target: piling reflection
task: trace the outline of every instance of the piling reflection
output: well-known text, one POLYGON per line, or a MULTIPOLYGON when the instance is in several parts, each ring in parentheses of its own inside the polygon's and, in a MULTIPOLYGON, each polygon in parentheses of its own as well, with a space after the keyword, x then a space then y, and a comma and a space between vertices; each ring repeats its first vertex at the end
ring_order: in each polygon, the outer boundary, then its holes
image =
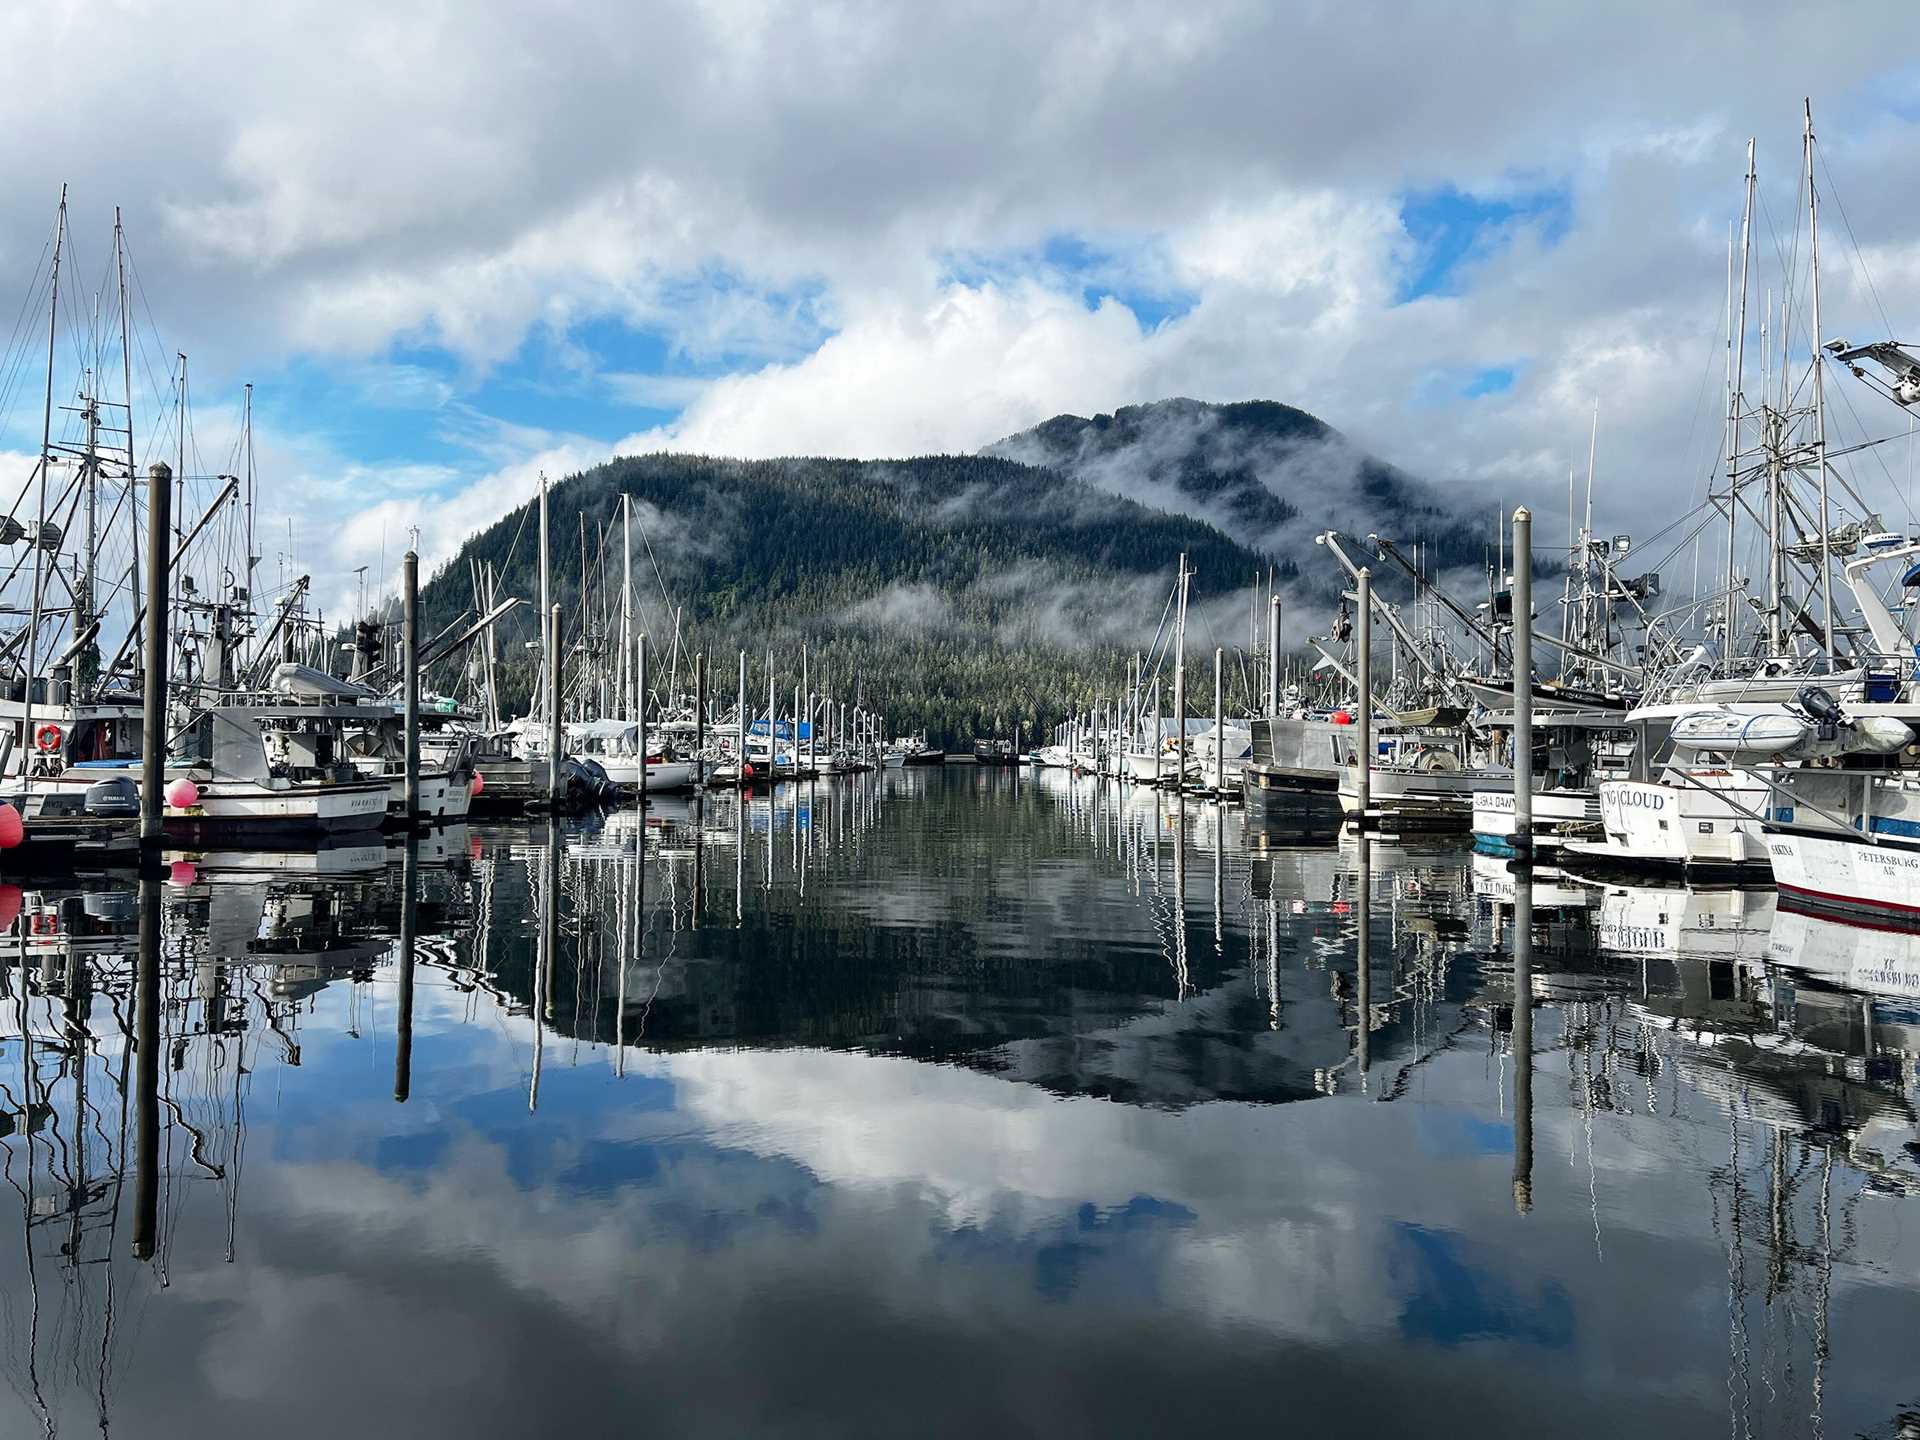
POLYGON ((1513 1196, 1516 1209, 1523 1214, 1532 1209, 1533 1123, 1533 1070, 1532 875, 1523 871, 1515 885, 1511 936, 1513 1000, 1511 1032, 1513 1064, 1513 1196))
MULTIPOLYGON (((843 1324, 906 1303, 992 1303, 1009 1338, 978 1357, 1019 1370, 1018 1349, 1062 1353, 1078 1297, 1152 1340, 1156 1373, 1208 1379, 1236 1414, 1257 1414, 1257 1397, 1179 1338, 1198 1316, 1301 1351, 1288 1375, 1318 1417, 1312 1371, 1361 1334, 1442 1398, 1507 1392, 1472 1340, 1525 1354, 1545 1393, 1581 1390, 1596 1415, 1628 1413, 1631 1383, 1584 1391, 1590 1372, 1650 1346, 1687 1370, 1692 1409, 1636 1411, 1656 1433, 1771 1416, 1788 1432, 1875 1426, 1900 1403, 1886 1318, 1911 1300, 1905 1205, 1919 1190, 1920 949, 1914 940, 1779 911, 1754 893, 1601 889, 1436 846, 1332 835, 1106 781, 905 771, 627 811, 569 826, 500 826, 287 869, 246 857, 183 857, 167 883, 112 876, 8 896, 5 1163, 21 1198, 25 1246, 1 1269, 21 1426, 93 1425, 165 1383, 111 1317, 132 1302, 209 1345, 208 1296, 248 1325, 265 1313, 248 1277, 281 1288, 326 1265, 369 1312, 487 1257, 461 1304, 508 1310, 587 1233, 613 1288, 569 1270, 584 1307, 643 1305, 634 1333, 706 1336, 803 1289, 833 1295, 843 1324), (644 1254, 683 1297, 670 1325, 630 1281, 644 1254), (1703 1292, 1725 1315, 1710 1345, 1697 1332, 1703 1292)), ((705 1351, 664 1344, 682 1376, 753 1386, 705 1351)), ((284 1319, 276 1345, 315 1341, 320 1312, 284 1319)), ((1525 1433, 1520 1413, 1491 1416, 1487 1433, 1525 1433)), ((1095 1405, 1090 1421, 1125 1430, 1130 1417, 1095 1405)), ((279 1398, 317 1383, 276 1370, 279 1398)))

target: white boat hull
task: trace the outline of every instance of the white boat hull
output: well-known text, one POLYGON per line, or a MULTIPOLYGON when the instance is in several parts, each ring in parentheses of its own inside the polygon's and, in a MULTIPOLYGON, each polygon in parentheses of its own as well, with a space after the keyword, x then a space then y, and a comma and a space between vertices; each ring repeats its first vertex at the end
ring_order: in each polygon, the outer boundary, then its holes
POLYGON ((1872 839, 1858 833, 1769 827, 1765 839, 1775 881, 1783 897, 1816 908, 1880 919, 1907 925, 1920 925, 1920 840, 1882 836, 1872 839))
MULTIPOLYGON (((1531 796, 1533 843, 1540 848, 1556 846, 1561 842, 1559 827, 1597 823, 1600 815, 1598 797, 1592 790, 1538 790, 1531 796)), ((1477 837, 1510 842, 1516 834, 1516 798, 1510 789, 1476 789, 1471 798, 1473 815, 1472 832, 1477 837)))
POLYGON ((1687 771, 1687 779, 1674 784, 1633 781, 1604 781, 1597 787, 1603 836, 1599 841, 1567 843, 1569 853, 1624 866, 1707 867, 1763 867, 1768 860, 1758 814, 1766 814, 1771 792, 1759 779, 1741 769, 1687 771))
POLYGON ((293 784, 283 789, 248 781, 207 779, 194 781, 199 792, 194 806, 187 807, 165 806, 164 819, 169 828, 191 833, 226 832, 237 834, 294 834, 335 833, 378 828, 386 818, 392 790, 385 779, 342 784, 293 784))

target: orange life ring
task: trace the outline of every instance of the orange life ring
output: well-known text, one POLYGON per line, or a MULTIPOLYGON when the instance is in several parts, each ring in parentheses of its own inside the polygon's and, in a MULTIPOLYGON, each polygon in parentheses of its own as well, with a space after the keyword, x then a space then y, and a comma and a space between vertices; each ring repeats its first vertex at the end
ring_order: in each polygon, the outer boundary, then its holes
POLYGON ((61 729, 57 724, 48 723, 35 727, 35 744, 37 749, 43 753, 53 753, 59 749, 64 737, 61 729))

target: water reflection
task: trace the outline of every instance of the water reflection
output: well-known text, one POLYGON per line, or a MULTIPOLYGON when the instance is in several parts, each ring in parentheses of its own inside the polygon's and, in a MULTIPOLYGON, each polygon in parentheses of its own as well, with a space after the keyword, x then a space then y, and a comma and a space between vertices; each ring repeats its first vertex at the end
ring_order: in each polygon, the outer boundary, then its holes
POLYGON ((1170 1428, 1193 1393, 1230 1424, 1268 1419, 1276 1392, 1313 1428, 1398 1430, 1468 1412, 1484 1434, 1641 1428, 1658 1433, 1885 1433, 1916 1399, 1905 1323, 1919 1278, 1906 1208, 1920 1181, 1914 1098, 1920 959, 1914 940, 1774 910, 1770 894, 1599 889, 1450 849, 1331 834, 1318 817, 1268 817, 1092 780, 955 767, 666 803, 569 826, 509 825, 305 857, 182 855, 165 883, 109 875, 0 896, 8 1035, 0 1046, 0 1142, 24 1243, 0 1249, 10 1429, 324 1435, 377 1411, 393 1433, 605 1433, 640 1411, 685 1431, 1053 1428, 1107 1432, 1170 1428))

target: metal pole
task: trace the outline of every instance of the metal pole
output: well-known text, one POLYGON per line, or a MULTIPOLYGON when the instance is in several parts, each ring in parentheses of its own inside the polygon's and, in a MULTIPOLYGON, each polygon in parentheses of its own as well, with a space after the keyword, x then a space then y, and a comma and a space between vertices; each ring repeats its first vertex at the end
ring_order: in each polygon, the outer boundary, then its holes
POLYGON ((637 710, 636 716, 639 757, 639 766, 637 792, 643 801, 645 796, 648 746, 647 705, 647 635, 643 632, 638 636, 636 662, 637 710))
POLYGON ((739 665, 737 707, 737 714, 739 730, 735 770, 736 784, 744 784, 746 777, 746 741, 748 722, 746 709, 747 699, 747 653, 742 649, 739 653, 739 665))
POLYGON ((1267 712, 1270 721, 1278 718, 1280 710, 1280 663, 1279 652, 1282 616, 1282 600, 1276 595, 1270 601, 1268 632, 1268 697, 1267 712))
POLYGON ((1532 737, 1531 682, 1532 603, 1531 590, 1531 512, 1523 505, 1513 515, 1514 571, 1512 590, 1513 617, 1514 775, 1514 849, 1522 855, 1530 853, 1532 833, 1532 737))
POLYGON ((550 768, 549 799, 557 807, 563 798, 562 752, 562 720, 559 700, 562 669, 558 640, 561 630, 561 609, 556 603, 548 613, 548 630, 547 667, 549 751, 550 768))
MULTIPOLYGON (((140 842, 149 859, 160 847, 163 837, 163 799, 167 729, 166 697, 168 669, 167 616, 164 582, 170 562, 172 470, 162 461, 149 466, 148 573, 152 580, 145 621, 145 656, 140 842)), ((32 744, 33 738, 29 733, 25 743, 32 744)))
POLYGON ((1358 697, 1356 721, 1358 729, 1358 769, 1356 789, 1360 821, 1364 826, 1370 805, 1370 769, 1373 756, 1372 727, 1371 671, 1372 613, 1370 567, 1362 567, 1356 576, 1358 597, 1357 636, 1358 697))
POLYGON ((404 782, 405 812, 407 823, 412 826, 420 815, 419 738, 419 709, 420 687, 419 664, 418 554, 410 549, 403 558, 404 686, 404 782))
POLYGON ((1213 786, 1216 796, 1224 792, 1224 699, 1223 676, 1223 649, 1217 647, 1215 653, 1215 729, 1214 744, 1215 756, 1213 786))
POLYGON ((696 785, 704 784, 704 753, 706 742, 706 691, 707 687, 706 664, 707 656, 703 650, 695 656, 695 708, 696 740, 695 747, 696 785))

